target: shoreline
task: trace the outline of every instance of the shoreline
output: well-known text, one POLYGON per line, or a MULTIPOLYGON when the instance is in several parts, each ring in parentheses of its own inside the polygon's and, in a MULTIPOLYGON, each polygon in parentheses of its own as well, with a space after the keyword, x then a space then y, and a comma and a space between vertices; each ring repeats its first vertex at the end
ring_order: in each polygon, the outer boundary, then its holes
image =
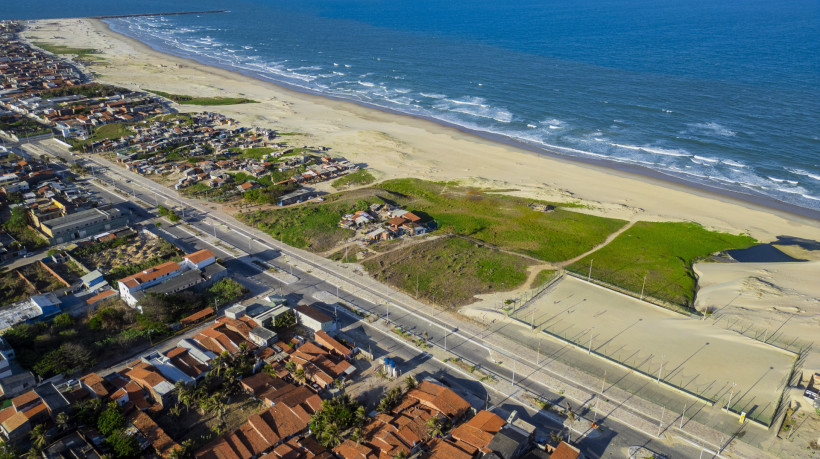
POLYGON ((816 209, 787 202, 750 190, 724 188, 718 185, 691 180, 638 164, 588 156, 594 154, 580 150, 575 150, 580 154, 574 155, 560 151, 574 149, 550 145, 543 146, 498 133, 474 129, 430 116, 405 112, 380 105, 323 93, 267 77, 262 73, 239 68, 223 67, 204 58, 201 60, 194 57, 183 56, 112 28, 110 24, 98 18, 83 18, 98 22, 111 32, 148 48, 155 52, 215 69, 237 74, 279 87, 284 90, 343 103, 350 103, 366 109, 376 110, 393 115, 426 121, 489 141, 499 143, 538 155, 542 155, 555 160, 599 167, 604 169, 642 177, 680 186, 690 192, 707 196, 719 195, 731 199, 799 217, 820 221, 820 208, 816 209))
MULTIPOLYGON (((295 89, 286 85, 156 50, 148 44, 113 30, 103 20, 60 20, 57 28, 86 27, 72 34, 74 38, 57 38, 59 43, 102 47, 101 56, 111 60, 111 67, 91 67, 103 74, 99 81, 143 90, 147 88, 194 95, 209 95, 235 93, 263 102, 253 106, 221 106, 217 110, 250 125, 259 124, 283 131, 282 124, 299 132, 308 132, 311 139, 377 171, 380 179, 404 176, 416 176, 439 180, 459 180, 487 188, 515 187, 522 195, 547 200, 580 201, 590 207, 589 212, 619 218, 651 220, 694 221, 712 229, 749 233, 763 242, 770 242, 780 235, 820 238, 820 212, 768 198, 691 182, 643 167, 609 161, 574 157, 515 141, 503 136, 469 130, 455 125, 352 101, 295 89), (117 60, 123 60, 119 76, 107 75, 117 60), (94 42, 88 29, 98 34, 102 41, 94 42), (177 71, 159 70, 155 68, 175 67, 177 71), (363 151, 352 155, 351 149, 363 151)), ((203 110, 185 106, 182 111, 203 110)), ((32 35, 38 29, 32 28, 25 33, 32 35)), ((46 26, 44 20, 31 25, 46 26)))

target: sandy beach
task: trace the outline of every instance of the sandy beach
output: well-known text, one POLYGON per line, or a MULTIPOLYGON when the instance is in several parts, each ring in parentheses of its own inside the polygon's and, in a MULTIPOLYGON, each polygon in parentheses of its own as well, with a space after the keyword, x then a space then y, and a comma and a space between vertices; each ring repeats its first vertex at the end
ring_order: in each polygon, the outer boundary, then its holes
MULTIPOLYGON (((261 103, 215 107, 217 111, 240 120, 244 125, 275 128, 283 132, 298 132, 306 135, 290 139, 299 143, 331 147, 333 153, 366 165, 378 178, 419 177, 436 180, 457 180, 465 184, 491 188, 516 189, 513 194, 550 200, 583 202, 589 206, 587 212, 625 219, 695 221, 711 229, 748 234, 763 242, 770 242, 780 234, 820 240, 820 224, 815 220, 690 187, 632 173, 550 157, 492 141, 422 119, 388 113, 351 103, 298 92, 236 73, 158 52, 139 42, 111 31, 102 21, 70 19, 33 22, 23 35, 29 40, 100 50, 103 60, 86 68, 98 75, 99 81, 134 89, 150 89, 196 96, 242 96, 261 103)), ((176 106, 181 111, 202 111, 202 106, 176 106)))

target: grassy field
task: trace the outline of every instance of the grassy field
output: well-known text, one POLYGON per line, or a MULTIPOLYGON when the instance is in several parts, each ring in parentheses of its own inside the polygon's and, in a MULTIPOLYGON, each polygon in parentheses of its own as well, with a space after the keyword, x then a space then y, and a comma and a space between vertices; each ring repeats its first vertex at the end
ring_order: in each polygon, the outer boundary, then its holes
POLYGON ((526 267, 531 263, 524 258, 499 251, 462 238, 450 237, 414 245, 405 250, 401 250, 378 256, 364 262, 364 266, 376 279, 394 286, 418 298, 438 304, 454 307, 472 303, 474 295, 514 289, 524 283, 527 277, 526 267))
POLYGON ((253 159, 257 160, 261 160, 262 156, 269 154, 277 150, 269 147, 257 147, 253 148, 244 149, 238 148, 233 148, 229 150, 239 153, 241 158, 253 159))
POLYGON ((531 283, 530 288, 537 288, 541 286, 551 279, 554 275, 556 271, 552 270, 545 269, 538 272, 538 273, 535 277, 531 283))
POLYGON ((169 93, 161 91, 148 89, 148 91, 183 105, 195 105, 210 106, 231 105, 251 103, 257 103, 257 101, 245 98, 219 97, 196 97, 169 93))
POLYGON ((533 200, 485 192, 476 189, 414 179, 400 179, 383 182, 379 187, 401 197, 408 209, 418 213, 425 213, 434 218, 441 230, 475 238, 500 247, 548 261, 563 261, 579 255, 589 250, 625 224, 623 220, 611 219, 589 215, 558 208, 551 212, 539 212, 527 207, 533 200))
POLYGON ((746 248, 756 242, 752 237, 709 231, 694 223, 656 222, 639 222, 601 249, 570 266, 570 270, 586 275, 592 260, 592 277, 615 285, 636 293, 640 293, 646 275, 645 295, 679 305, 689 307, 693 299, 695 290, 695 279, 692 269, 693 262, 714 252, 735 248, 746 248))
POLYGON ((18 275, 16 272, 7 272, 0 274, 0 307, 8 305, 25 299, 35 293, 18 275))
POLYGON ((330 250, 345 239, 351 237, 354 233, 350 230, 341 228, 337 226, 342 215, 366 208, 370 203, 382 202, 371 189, 363 192, 357 192, 337 194, 327 197, 325 202, 320 203, 310 202, 298 206, 260 211, 237 215, 243 221, 264 231, 273 237, 292 246, 318 252, 330 250))
POLYGON ((91 136, 85 140, 69 139, 73 149, 76 150, 83 149, 86 145, 106 139, 116 140, 133 134, 135 133, 130 129, 126 123, 109 123, 95 128, 91 136))
POLYGON ((327 197, 325 203, 309 203, 285 209, 275 209, 243 215, 246 221, 259 227, 274 237, 297 247, 320 251, 328 250, 354 233, 336 226, 342 215, 364 208, 371 203, 393 203, 419 214, 434 218, 439 228, 445 232, 471 237, 502 248, 548 261, 562 261, 581 254, 595 246, 623 225, 623 221, 587 215, 559 208, 549 213, 535 211, 527 206, 533 200, 493 194, 469 188, 413 179, 400 179, 384 182, 376 186, 338 193, 327 197))
POLYGON ((78 57, 87 57, 90 55, 98 53, 97 50, 90 48, 73 48, 61 45, 57 45, 39 42, 35 42, 34 45, 44 50, 52 53, 65 55, 72 54, 78 57))
POLYGON ((356 186, 368 185, 376 181, 375 177, 370 172, 365 169, 361 169, 353 173, 348 174, 333 181, 332 186, 337 189, 356 186))

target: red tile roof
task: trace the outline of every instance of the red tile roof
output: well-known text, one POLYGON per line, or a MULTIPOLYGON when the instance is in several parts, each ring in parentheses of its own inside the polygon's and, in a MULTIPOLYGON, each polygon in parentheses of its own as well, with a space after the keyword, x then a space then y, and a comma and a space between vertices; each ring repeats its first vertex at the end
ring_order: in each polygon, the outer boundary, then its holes
POLYGON ((199 263, 212 257, 215 257, 215 254, 211 251, 207 249, 204 249, 185 256, 184 258, 195 264, 199 263))
POLYGON ((135 274, 121 279, 118 281, 125 283, 130 288, 147 282, 181 269, 181 266, 176 262, 170 261, 172 262, 166 262, 135 274))

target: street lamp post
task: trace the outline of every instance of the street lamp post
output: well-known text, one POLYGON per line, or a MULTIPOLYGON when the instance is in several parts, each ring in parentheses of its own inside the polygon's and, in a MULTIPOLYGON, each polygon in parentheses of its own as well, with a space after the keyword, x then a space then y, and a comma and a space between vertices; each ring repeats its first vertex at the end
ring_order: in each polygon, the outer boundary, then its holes
POLYGON ((643 283, 641 291, 640 299, 642 300, 643 299, 645 286, 647 276, 646 273, 643 279, 643 283))
POLYGON ((591 353, 591 347, 593 336, 594 328, 596 327, 592 326, 590 332, 590 340, 588 350, 588 355, 592 354, 591 353))
POLYGON ((588 275, 588 283, 591 279, 591 273, 592 267, 594 260, 595 259, 591 259, 590 264, 588 275))
POLYGON ((728 413, 731 404, 731 400, 733 396, 733 392, 736 385, 736 384, 734 381, 732 384, 732 389, 726 406, 726 410, 728 413))
POLYGON ((660 383, 661 375, 665 357, 665 354, 662 354, 662 357, 659 370, 657 381, 657 385, 658 384, 660 383))

